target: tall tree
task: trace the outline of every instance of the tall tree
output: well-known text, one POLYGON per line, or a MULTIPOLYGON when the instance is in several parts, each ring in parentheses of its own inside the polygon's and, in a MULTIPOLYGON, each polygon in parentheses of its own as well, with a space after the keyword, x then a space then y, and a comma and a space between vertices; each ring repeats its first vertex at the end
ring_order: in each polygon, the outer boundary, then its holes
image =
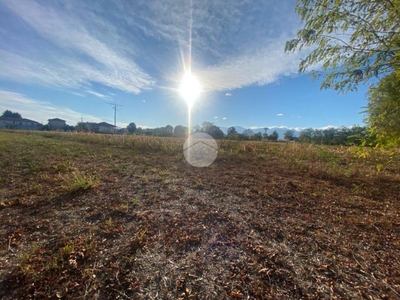
POLYGON ((135 133, 137 129, 136 124, 133 122, 131 122, 127 127, 128 132, 131 133, 135 133))
POLYGON ((187 127, 185 127, 182 125, 177 125, 176 127, 175 125, 174 131, 174 135, 177 137, 182 137, 180 138, 186 137, 188 131, 187 127))
POLYGON ((230 139, 234 139, 234 140, 239 138, 236 128, 232 126, 233 127, 229 127, 227 131, 227 138, 230 139))
POLYGON ((229 127, 227 131, 227 135, 229 136, 237 134, 237 131, 235 127, 229 127))
POLYGON ((268 135, 268 140, 273 141, 277 141, 279 137, 279 135, 277 131, 275 129, 272 134, 268 135))
POLYGON ((400 1, 395 0, 297 0, 295 8, 304 24, 302 29, 297 32, 297 38, 291 40, 286 43, 285 51, 293 51, 305 49, 308 54, 301 62, 298 71, 303 72, 314 66, 322 64, 324 72, 312 71, 313 79, 324 77, 320 88, 332 88, 338 91, 344 92, 355 89, 360 82, 364 82, 373 77, 387 74, 400 65, 400 1))
POLYGON ((369 101, 367 107, 367 115, 366 120, 372 134, 376 137, 378 142, 384 145, 395 146, 400 145, 400 73, 392 73, 381 80, 377 86, 369 89, 369 101))
POLYGON ((309 143, 313 142, 314 130, 315 132, 315 130, 311 128, 307 128, 307 129, 302 130, 299 135, 299 140, 300 142, 309 143))
POLYGON ((22 118, 21 114, 20 114, 17 112, 13 112, 9 110, 5 110, 1 116, 0 117, 9 118, 16 118, 20 119, 22 118))
POLYGON ((173 132, 174 128, 170 125, 166 125, 165 128, 165 135, 168 136, 173 136, 173 132))
POLYGON ((290 141, 292 141, 294 138, 294 130, 287 130, 284 134, 284 139, 290 141))

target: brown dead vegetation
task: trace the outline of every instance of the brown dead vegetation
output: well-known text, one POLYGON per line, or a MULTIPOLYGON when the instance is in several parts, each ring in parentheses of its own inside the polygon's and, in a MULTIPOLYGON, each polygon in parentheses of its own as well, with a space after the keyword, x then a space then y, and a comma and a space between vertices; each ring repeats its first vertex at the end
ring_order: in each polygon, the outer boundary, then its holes
POLYGON ((350 149, 309 146, 296 150, 286 147, 304 147, 297 145, 287 145, 242 143, 233 145, 221 143, 221 151, 216 161, 209 168, 195 168, 186 163, 180 150, 183 140, 123 140, 108 136, 97 137, 78 135, 0 132, 0 299, 364 299, 400 299, 400 188, 399 151, 380 156, 369 151, 359 153, 350 149), (306 153, 320 153, 317 157, 306 153))

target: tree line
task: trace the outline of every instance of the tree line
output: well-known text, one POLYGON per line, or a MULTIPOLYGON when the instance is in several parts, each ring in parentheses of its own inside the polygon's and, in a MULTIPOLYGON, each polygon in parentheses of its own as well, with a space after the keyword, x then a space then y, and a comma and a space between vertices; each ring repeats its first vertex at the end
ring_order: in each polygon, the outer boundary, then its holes
MULTIPOLYGON (((308 128, 300 132, 297 138, 294 131, 289 129, 284 133, 283 139, 287 141, 297 141, 305 143, 310 143, 332 145, 358 145, 365 144, 365 140, 370 136, 367 127, 357 126, 349 127, 318 129, 308 128)), ((269 128, 265 127, 263 133, 259 132, 255 133, 250 129, 246 129, 243 133, 238 133, 235 127, 229 127, 226 134, 214 123, 205 121, 201 125, 195 125, 192 129, 192 133, 201 132, 207 133, 216 139, 222 139, 246 141, 278 141, 279 135, 275 129, 270 135, 267 132, 269 128)), ((178 125, 174 127, 170 125, 164 127, 150 128, 145 128, 137 127, 135 123, 131 121, 126 128, 118 128, 115 133, 120 134, 130 134, 151 136, 184 138, 188 136, 188 128, 182 125, 178 125)), ((66 125, 63 131, 90 131, 86 123, 81 122, 74 126, 66 125)), ((10 118, 21 119, 22 117, 20 113, 7 110, 0 116, 10 118)), ((45 125, 40 129, 45 131, 50 129, 45 125)))
MULTIPOLYGON (((363 145, 369 138, 369 133, 366 127, 356 125, 351 127, 343 127, 338 128, 332 127, 324 129, 318 129, 308 128, 301 131, 298 137, 295 136, 295 131, 289 129, 284 133, 283 138, 286 141, 330 145, 363 145)), ((251 129, 247 129, 241 133, 238 133, 235 127, 229 127, 226 134, 216 125, 211 122, 204 122, 200 125, 193 126, 193 133, 200 132, 206 133, 216 139, 221 139, 247 141, 273 141, 275 142, 279 140, 279 133, 275 130, 270 134, 266 133, 269 128, 264 128, 264 133, 259 132, 255 133, 251 129)), ((136 127, 135 123, 130 123, 127 128, 127 132, 131 134, 164 137, 178 137, 183 138, 188 136, 188 128, 182 125, 175 126, 175 128, 170 125, 164 127, 152 128, 146 128, 136 127)))
POLYGON ((394 0, 297 0, 295 8, 303 23, 303 28, 299 29, 295 38, 286 42, 285 51, 289 52, 300 51, 305 48, 312 49, 301 61, 299 65, 299 73, 310 72, 314 80, 320 79, 322 89, 332 89, 343 93, 356 90, 359 84, 369 84, 368 103, 364 112, 368 115, 365 119, 368 139, 364 140, 371 145, 400 146, 400 1, 394 0))

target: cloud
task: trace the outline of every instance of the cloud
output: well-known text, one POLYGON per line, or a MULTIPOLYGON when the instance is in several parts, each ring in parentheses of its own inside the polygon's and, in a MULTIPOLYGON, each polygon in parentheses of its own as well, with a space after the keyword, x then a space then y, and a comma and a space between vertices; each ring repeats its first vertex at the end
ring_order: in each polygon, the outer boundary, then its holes
POLYGON ((318 129, 322 130, 331 129, 340 128, 338 126, 328 125, 326 126, 325 126, 317 128, 318 129))
POLYGON ((253 49, 247 53, 241 54, 216 65, 206 67, 198 71, 198 77, 205 90, 215 90, 222 91, 246 87, 254 84, 259 85, 266 85, 274 82, 283 76, 292 76, 298 74, 298 66, 301 56, 304 55, 297 52, 293 54, 284 52, 284 47, 285 43, 288 38, 284 37, 274 41, 269 45, 262 49, 253 49))
POLYGON ((143 103, 147 102, 145 101, 147 100, 142 100, 143 103))
POLYGON ((78 122, 80 122, 82 117, 84 121, 97 122, 104 121, 99 118, 88 114, 83 114, 65 107, 56 106, 48 102, 40 101, 30 98, 18 93, 2 90, 0 90, 0 111, 3 111, 7 109, 18 112, 25 118, 31 119, 47 125, 47 120, 51 118, 60 118, 66 120, 69 125, 74 125, 78 122))
MULTIPOLYGON (((183 62, 189 61, 188 56, 192 53, 193 70, 205 90, 226 91, 253 85, 268 85, 282 77, 297 74, 299 59, 305 55, 301 53, 284 53, 285 42, 293 37, 301 24, 290 1, 270 0, 231 0, 227 6, 224 2, 211 0, 193 1, 180 0, 170 1, 165 5, 165 0, 142 0, 132 1, 118 0, 108 1, 106 6, 103 1, 72 0, 66 1, 2 0, 0 5, 5 5, 13 14, 4 35, 0 33, 0 78, 24 83, 37 84, 58 88, 92 90, 98 84, 131 93, 138 93, 152 88, 161 81, 174 82, 182 78, 183 62), (191 53, 189 49, 189 35, 192 39, 191 53)), ((233 94, 226 92, 227 98, 233 94)))
MULTIPOLYGON (((84 19, 67 11, 61 11, 59 7, 43 6, 33 1, 22 0, 18 1, 5 0, 1 2, 41 37, 31 44, 27 42, 23 44, 24 51, 18 51, 17 46, 11 51, 4 49, 0 49, 0 78, 8 79, 30 83, 38 83, 43 85, 70 88, 77 88, 89 86, 94 82, 132 93, 138 93, 143 90, 150 89, 156 81, 144 71, 130 58, 126 49, 118 40, 119 36, 111 25, 98 26, 111 33, 104 37, 98 30, 88 29, 89 25, 85 23, 84 19)), ((92 14, 90 18, 93 23, 101 22, 92 14)))
POLYGON ((221 119, 226 120, 227 120, 227 117, 224 117, 221 119))
POLYGON ((277 116, 283 116, 283 114, 282 113, 278 113, 277 116))
POLYGON ((87 93, 95 96, 102 99, 112 99, 109 96, 96 92, 92 90, 86 90, 85 92, 87 93))

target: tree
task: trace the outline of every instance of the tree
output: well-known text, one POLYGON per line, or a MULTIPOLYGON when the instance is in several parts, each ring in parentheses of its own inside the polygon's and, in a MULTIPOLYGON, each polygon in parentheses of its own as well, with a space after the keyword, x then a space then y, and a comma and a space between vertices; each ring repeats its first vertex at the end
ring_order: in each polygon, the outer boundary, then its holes
POLYGON ((322 64, 323 73, 318 71, 311 72, 314 79, 324 77, 320 88, 332 88, 338 91, 343 92, 354 90, 359 83, 367 81, 373 77, 378 77, 392 72, 392 70, 400 65, 400 1, 393 0, 297 0, 296 11, 300 16, 305 26, 297 32, 297 38, 291 40, 286 43, 285 51, 293 52, 305 48, 309 54, 300 62, 299 71, 303 72, 318 64, 322 64))
POLYGON ((224 134, 221 129, 217 126, 215 125, 211 125, 213 126, 209 127, 207 133, 213 137, 215 139, 222 139, 224 138, 224 134))
POLYGON ((254 134, 249 138, 252 140, 261 141, 262 137, 262 136, 261 132, 259 132, 254 134))
POLYGON ((64 131, 70 132, 75 131, 75 126, 70 125, 66 125, 64 129, 64 131))
POLYGON ((5 110, 1 116, 0 117, 9 118, 16 118, 20 119, 22 118, 21 114, 20 114, 17 112, 13 112, 9 110, 5 110))
POLYGON ((234 140, 239 138, 237 131, 235 127, 230 127, 229 129, 228 127, 227 134, 227 138, 230 139, 234 139, 234 140))
POLYGON ((144 134, 144 131, 142 127, 137 127, 136 132, 137 135, 141 135, 144 134))
POLYGON ((201 130, 204 132, 208 132, 212 126, 213 126, 215 125, 211 122, 204 121, 202 124, 202 126, 201 130))
POLYGON ((314 130, 315 129, 309 128, 302 130, 299 135, 299 141, 303 143, 311 143, 313 142, 314 130))
POLYGON ((275 129, 272 134, 268 135, 268 140, 273 141, 277 141, 279 137, 279 135, 275 129))
POLYGON ((292 141, 294 138, 294 131, 292 130, 287 130, 284 134, 284 139, 290 141, 292 141))
POLYGON ((49 131, 50 129, 49 130, 49 125, 48 124, 41 126, 42 127, 38 130, 45 131, 49 131))
POLYGON ((174 129, 171 125, 167 125, 166 127, 165 125, 165 135, 168 136, 173 136, 173 133, 174 129))
POLYGON ((400 145, 400 73, 392 73, 382 79, 376 87, 371 87, 369 90, 369 101, 367 107, 367 114, 366 121, 373 136, 376 136, 377 142, 384 145, 395 146, 400 145))
POLYGON ((131 133, 132 134, 136 132, 137 128, 135 123, 133 122, 131 122, 127 127, 128 133, 131 133))
POLYGON ((82 132, 90 132, 91 130, 90 125, 86 122, 78 122, 75 128, 77 130, 75 131, 82 132))
POLYGON ((229 136, 236 135, 237 133, 237 131, 235 127, 230 127, 229 129, 228 127, 227 134, 229 136))
POLYGON ((205 122, 202 123, 202 129, 201 131, 206 133, 210 135, 214 138, 216 139, 220 139, 224 138, 224 134, 221 129, 217 126, 210 122, 205 121, 205 122))
POLYGON ((186 137, 188 131, 187 127, 185 127, 182 125, 179 125, 175 126, 174 130, 174 134, 176 137, 180 137, 182 138, 186 137))

